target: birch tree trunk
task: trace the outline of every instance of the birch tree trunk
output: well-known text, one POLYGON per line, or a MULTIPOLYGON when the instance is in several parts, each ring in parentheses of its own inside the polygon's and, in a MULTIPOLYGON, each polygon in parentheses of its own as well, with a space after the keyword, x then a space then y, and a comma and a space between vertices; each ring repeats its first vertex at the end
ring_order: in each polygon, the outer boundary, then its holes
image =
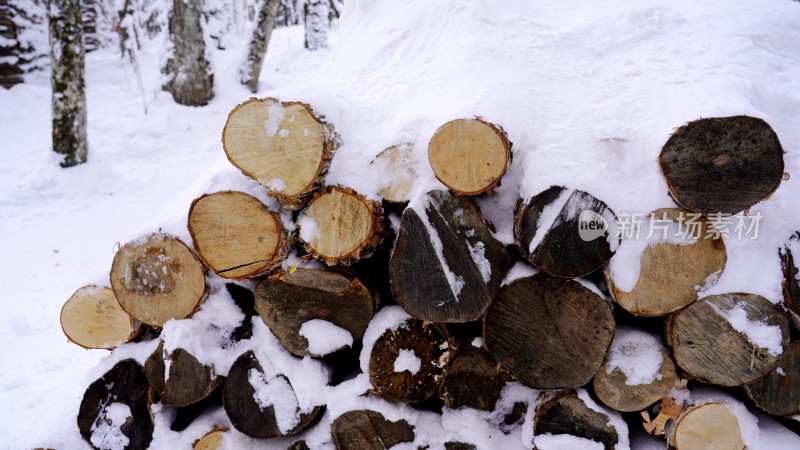
POLYGON ((262 68, 263 60, 267 51, 270 38, 273 30, 276 24, 276 17, 280 0, 264 0, 259 15, 258 21, 253 32, 249 47, 249 51, 246 63, 242 73, 242 83, 245 84, 252 93, 256 93, 258 86, 258 79, 262 68))
POLYGON ((304 6, 305 36, 305 48, 312 51, 328 47, 328 18, 329 8, 327 0, 308 0, 304 6))
POLYGON ((202 15, 202 0, 174 0, 172 9, 169 16, 169 33, 172 44, 172 54, 167 62, 164 70, 169 79, 163 88, 172 94, 174 100, 179 104, 190 106, 204 106, 213 98, 213 76, 210 72, 210 66, 205 54, 205 44, 203 30, 201 23, 202 15))
POLYGON ((52 93, 52 138, 54 151, 64 156, 61 167, 68 167, 85 162, 87 158, 86 109, 84 74, 85 51, 84 50, 80 0, 50 0, 48 11, 49 19, 49 38, 52 69, 51 75, 52 93))

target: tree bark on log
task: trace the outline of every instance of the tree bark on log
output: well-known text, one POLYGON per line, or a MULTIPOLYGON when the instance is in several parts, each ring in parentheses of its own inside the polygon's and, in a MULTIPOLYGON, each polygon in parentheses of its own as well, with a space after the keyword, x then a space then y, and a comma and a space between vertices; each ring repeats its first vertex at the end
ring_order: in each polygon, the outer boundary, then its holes
POLYGON ((198 0, 173 0, 171 10, 169 14, 169 35, 172 48, 172 53, 166 64, 164 72, 169 79, 163 88, 172 94, 174 101, 179 104, 189 106, 205 106, 213 97, 213 76, 210 71, 210 64, 206 58, 204 34, 201 22, 203 14, 202 2, 198 0))
POLYGON ((210 394, 224 381, 224 377, 218 377, 211 367, 205 366, 186 350, 179 348, 171 353, 166 352, 162 340, 157 348, 146 360, 144 368, 150 384, 160 396, 162 404, 170 406, 187 406, 199 402, 210 394))
POLYGON ((242 71, 242 82, 252 93, 256 93, 258 88, 258 82, 262 67, 263 60, 266 54, 271 35, 276 23, 276 16, 280 0, 263 0, 257 22, 253 31, 249 46, 249 50, 246 62, 245 67, 242 71))
POLYGON ((677 129, 665 144, 659 156, 659 164, 672 196, 682 206, 688 210, 704 214, 719 213, 735 214, 749 208, 772 194, 780 184, 784 172, 783 149, 774 130, 762 119, 746 116, 734 116, 722 118, 704 118, 689 123, 677 129))
POLYGON ((351 189, 338 186, 330 186, 316 194, 309 200, 308 205, 298 218, 299 236, 305 248, 311 255, 329 265, 350 265, 359 260, 369 258, 392 234, 392 229, 379 202, 369 200, 351 189))
POLYGON ((560 389, 575 388, 586 384, 597 372, 608 350, 615 332, 615 324, 610 305, 603 298, 576 282, 552 277, 542 272, 533 276, 516 280, 502 288, 488 310, 484 319, 483 343, 489 352, 522 383, 535 389, 560 389))
POLYGON ((539 405, 534 416, 534 449, 538 448, 536 444, 537 437, 545 434, 558 435, 569 435, 601 443, 606 450, 614 450, 615 446, 619 440, 618 430, 609 424, 609 417, 590 408, 578 397, 574 391, 569 391, 558 394, 553 398, 539 405))
POLYGON ((670 443, 678 450, 745 450, 746 446, 742 440, 738 419, 727 407, 719 403, 707 403, 687 409, 677 420, 674 431, 670 437, 670 443))
POLYGON ((316 270, 296 269, 292 274, 279 269, 269 277, 258 284, 255 291, 256 299, 255 307, 262 319, 287 350, 298 356, 322 356, 346 347, 346 344, 321 352, 315 351, 307 338, 303 334, 303 325, 313 320, 325 321, 349 333, 351 341, 360 338, 364 333, 375 312, 375 299, 366 287, 356 278, 350 278, 338 273, 316 270))
POLYGON ((800 414, 800 342, 790 342, 786 350, 774 368, 765 375, 753 382, 744 386, 744 390, 756 406, 771 414, 782 416, 789 416, 800 414))
POLYGON ((413 149, 413 144, 402 144, 390 147, 378 154, 370 164, 385 177, 379 194, 385 201, 398 204, 407 203, 410 199, 409 194, 417 175, 412 153, 413 149))
POLYGON ((800 258, 800 231, 791 237, 784 248, 780 252, 781 259, 784 278, 783 285, 784 298, 789 316, 797 328, 800 329, 800 270, 797 263, 795 262, 795 258, 800 258))
POLYGON ((447 338, 435 325, 412 319, 396 330, 389 329, 379 337, 372 349, 369 361, 369 370, 370 380, 376 393, 392 401, 404 403, 416 403, 430 398, 438 389, 446 367, 451 357, 451 349, 447 338))
POLYGON ((208 292, 205 280, 205 270, 195 254, 180 240, 167 234, 155 233, 125 244, 115 255, 110 275, 112 288, 121 307, 133 317, 147 324, 160 327, 169 319, 181 319, 191 316, 198 308, 208 292))
POLYGON ((339 145, 339 139, 332 127, 315 114, 310 106, 299 102, 281 102, 272 98, 260 99, 252 98, 233 109, 229 115, 222 134, 223 147, 230 162, 244 173, 266 187, 269 195, 280 200, 286 209, 299 210, 309 197, 321 187, 333 154, 339 145))
POLYGON ((493 411, 504 387, 512 378, 510 374, 504 370, 489 352, 483 349, 473 348, 458 353, 450 362, 445 372, 439 391, 439 395, 446 407, 454 409, 466 407, 484 411, 493 411))
POLYGON ((81 402, 77 420, 81 436, 95 448, 124 448, 132 450, 143 450, 148 448, 152 439, 154 427, 147 399, 148 381, 142 368, 133 358, 121 361, 88 387, 81 402))
POLYGON ((198 255, 205 265, 223 278, 242 279, 264 275, 279 265, 288 255, 290 240, 278 214, 271 211, 257 199, 242 192, 225 191, 204 195, 194 200, 189 211, 188 228, 198 255))
POLYGON ((378 412, 366 410, 358 410, 344 413, 334 420, 331 425, 333 440, 337 450, 384 450, 405 442, 411 442, 415 439, 414 428, 404 420, 392 422, 386 419, 378 412))
POLYGON ((70 341, 87 349, 112 349, 135 338, 143 331, 142 324, 129 316, 120 306, 112 290, 108 288, 91 285, 78 289, 63 306, 61 311, 60 318, 62 330, 70 341))
POLYGON ((741 293, 707 296, 669 317, 667 324, 667 338, 678 366, 693 377, 705 382, 727 387, 750 383, 775 368, 781 353, 786 350, 789 342, 788 319, 780 307, 757 295, 741 293), (748 330, 757 334, 753 337, 746 334, 748 330), (768 347, 780 346, 780 350, 768 347))
POLYGON ((431 191, 425 195, 420 203, 408 205, 403 214, 399 234, 390 262, 390 273, 393 293, 399 304, 410 314, 415 317, 436 322, 467 322, 479 319, 484 313, 497 292, 510 264, 510 258, 503 244, 494 238, 475 204, 468 198, 455 196, 446 191, 431 191))
POLYGON ((620 240, 616 232, 616 215, 606 204, 585 192, 558 186, 553 186, 528 200, 519 202, 515 215, 514 227, 515 241, 522 255, 533 265, 552 275, 570 278, 584 276, 603 266, 614 254, 620 240))

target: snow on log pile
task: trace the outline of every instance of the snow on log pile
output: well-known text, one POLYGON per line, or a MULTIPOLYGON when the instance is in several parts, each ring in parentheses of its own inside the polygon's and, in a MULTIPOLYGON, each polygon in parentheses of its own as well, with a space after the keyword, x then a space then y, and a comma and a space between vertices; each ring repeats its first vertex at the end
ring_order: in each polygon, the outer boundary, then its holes
MULTIPOLYGON (((391 78, 408 103, 383 80, 366 80, 372 95, 385 87, 388 106, 375 107, 354 88, 370 70, 369 51, 396 52, 397 58, 417 61, 403 42, 380 48, 357 43, 354 36, 395 19, 382 5, 362 2, 349 4, 342 34, 353 50, 366 45, 365 55, 337 54, 361 68, 246 101, 231 111, 221 136, 227 165, 212 168, 210 178, 193 190, 179 218, 120 247, 110 271, 110 288, 82 287, 64 307, 61 323, 70 340, 84 347, 114 349, 95 371, 76 418, 82 435, 94 448, 267 448, 624 449, 657 439, 680 450, 715 448, 765 448, 756 413, 788 423, 800 412, 800 352, 791 337, 800 316, 798 264, 800 215, 784 209, 797 192, 784 173, 798 164, 782 150, 785 121, 746 107, 665 111, 640 131, 603 118, 598 126, 571 119, 560 132, 542 113, 513 105, 532 101, 502 90, 494 100, 482 90, 475 99, 442 106, 453 94, 449 83, 475 83, 470 72, 446 82, 435 102, 424 102, 415 92, 431 88, 426 80, 391 78), (747 236, 758 225, 767 236, 758 241, 747 236), (591 144, 596 158, 578 147, 591 144), (541 132, 551 147, 532 137, 541 132)), ((500 30, 492 20, 522 32, 506 11, 416 3, 394 25, 407 31, 435 25, 463 37, 477 29, 481 37, 500 30), (443 12, 464 22, 428 23, 443 12)), ((619 20, 649 23, 653 13, 663 22, 686 25, 678 12, 658 8, 639 17, 619 16, 619 20)), ((498 42, 469 39, 480 50, 504 51, 498 42)), ((512 70, 486 82, 520 84, 512 70)), ((454 61, 444 72, 473 67, 472 62, 454 61)), ((528 74, 539 63, 520 59, 528 74)), ((502 32, 512 49, 524 46, 502 32)), ((561 78, 563 92, 577 85, 561 78)))

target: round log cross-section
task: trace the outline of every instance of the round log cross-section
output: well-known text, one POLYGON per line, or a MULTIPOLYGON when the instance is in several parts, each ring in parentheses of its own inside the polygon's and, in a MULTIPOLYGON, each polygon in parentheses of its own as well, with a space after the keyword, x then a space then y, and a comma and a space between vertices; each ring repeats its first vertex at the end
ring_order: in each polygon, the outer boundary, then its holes
POLYGON ((741 450, 746 448, 741 436, 741 432, 737 417, 725 406, 719 403, 707 403, 687 409, 678 419, 670 439, 676 450, 741 450))
POLYGON ((121 343, 126 343, 138 334, 142 328, 140 323, 133 319, 120 306, 111 289, 90 285, 81 288, 72 295, 62 308, 60 318, 62 329, 69 340, 87 349, 112 349, 121 343))

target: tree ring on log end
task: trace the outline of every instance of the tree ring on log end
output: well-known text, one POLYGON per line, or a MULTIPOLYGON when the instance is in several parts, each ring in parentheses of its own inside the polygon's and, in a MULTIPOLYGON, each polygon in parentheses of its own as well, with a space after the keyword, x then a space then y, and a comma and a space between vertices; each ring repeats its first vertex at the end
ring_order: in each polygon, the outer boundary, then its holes
POLYGON ((118 344, 128 342, 141 331, 141 325, 121 308, 112 290, 108 288, 92 285, 88 285, 77 290, 63 306, 60 315, 60 322, 64 333, 70 341, 88 349, 114 349, 118 344))
POLYGON ((673 444, 677 450, 741 450, 746 448, 741 436, 740 428, 737 417, 726 407, 719 403, 706 403, 686 410, 677 420, 672 437, 673 444))

